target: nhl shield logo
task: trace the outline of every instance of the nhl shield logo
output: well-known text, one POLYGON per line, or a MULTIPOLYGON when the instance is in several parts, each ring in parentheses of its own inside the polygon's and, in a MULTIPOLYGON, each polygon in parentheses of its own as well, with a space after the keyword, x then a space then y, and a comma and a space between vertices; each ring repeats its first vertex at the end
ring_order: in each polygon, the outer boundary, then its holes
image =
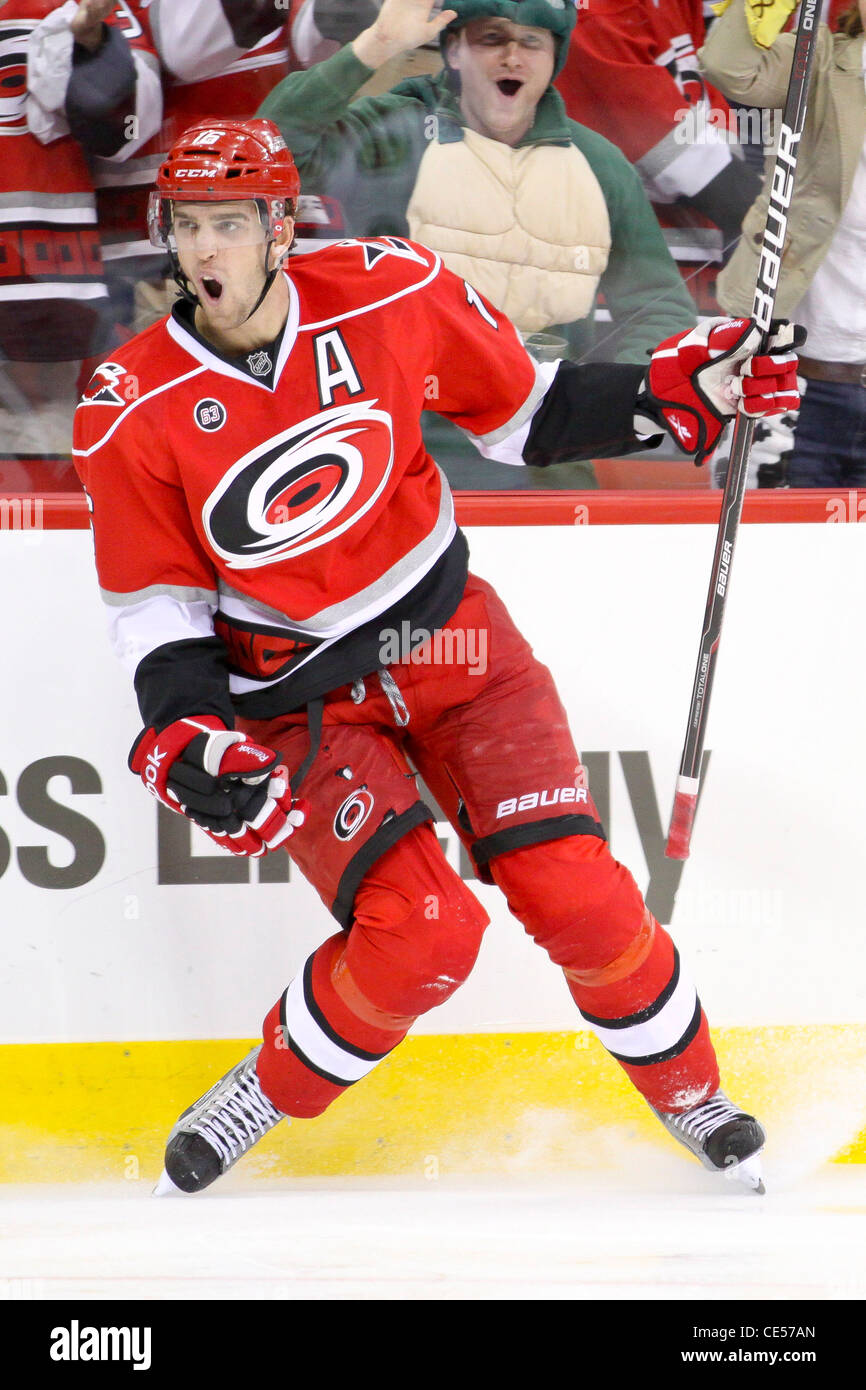
POLYGON ((262 350, 257 352, 249 354, 247 358, 247 362, 250 370, 253 375, 259 377, 268 375, 272 367, 272 361, 270 356, 266 351, 262 350))

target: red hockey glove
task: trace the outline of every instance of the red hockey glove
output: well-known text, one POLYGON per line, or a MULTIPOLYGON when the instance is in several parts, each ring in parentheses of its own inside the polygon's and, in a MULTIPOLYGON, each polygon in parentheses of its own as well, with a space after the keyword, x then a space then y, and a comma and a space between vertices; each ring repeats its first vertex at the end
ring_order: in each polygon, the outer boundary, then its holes
POLYGON ((707 319, 696 328, 665 340, 652 354, 648 375, 637 408, 668 429, 683 451, 694 455, 698 466, 713 452, 726 422, 739 408, 752 417, 763 417, 787 413, 799 408, 796 349, 805 341, 805 330, 784 321, 773 321, 767 354, 752 356, 761 339, 761 332, 753 319, 707 319))
POLYGON ((229 731, 218 717, 208 715, 179 719, 157 735, 153 727, 141 732, 130 753, 129 767, 141 777, 147 789, 170 809, 183 814, 200 826, 219 846, 233 853, 256 857, 282 845, 305 820, 305 803, 292 801, 285 767, 278 767, 279 754, 248 740, 241 732, 229 731))

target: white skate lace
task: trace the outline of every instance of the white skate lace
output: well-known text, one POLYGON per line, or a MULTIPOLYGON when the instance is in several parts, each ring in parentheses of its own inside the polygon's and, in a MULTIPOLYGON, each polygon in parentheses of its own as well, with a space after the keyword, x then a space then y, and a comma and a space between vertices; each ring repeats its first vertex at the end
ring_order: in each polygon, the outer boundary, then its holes
POLYGON ((254 1069, 237 1081, 234 1095, 209 1105, 202 1115, 189 1123, 188 1128, 194 1130, 207 1140, 226 1164, 232 1163, 250 1148, 283 1118, 283 1114, 274 1107, 260 1089, 257 1075, 254 1069))
POLYGON ((717 1128, 729 1120, 739 1118, 743 1113, 728 1100, 723 1093, 717 1092, 710 1100, 683 1114, 667 1116, 670 1123, 702 1144, 717 1128))

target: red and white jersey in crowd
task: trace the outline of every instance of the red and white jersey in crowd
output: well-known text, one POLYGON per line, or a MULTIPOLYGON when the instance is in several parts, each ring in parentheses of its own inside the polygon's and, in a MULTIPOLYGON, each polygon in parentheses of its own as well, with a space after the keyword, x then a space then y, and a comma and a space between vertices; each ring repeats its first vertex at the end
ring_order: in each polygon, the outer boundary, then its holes
MULTIPOLYGON (((86 355, 92 325, 85 307, 105 298, 92 176, 80 145, 69 133, 62 112, 40 111, 44 119, 43 139, 36 138, 28 123, 28 57, 34 32, 61 8, 60 0, 8 0, 0 9, 0 343, 10 356, 24 355, 28 360, 51 360, 86 355)), ((108 21, 121 29, 132 49, 138 72, 154 80, 155 66, 147 68, 147 40, 126 4, 119 4, 108 21)), ((161 112, 151 115, 152 129, 158 124, 161 112)), ((148 93, 153 89, 146 79, 140 84, 148 93)))
POLYGON ((841 14, 850 9, 850 0, 824 0, 824 7, 823 16, 826 21, 833 30, 837 29, 838 20, 841 14))
POLYGON ((152 0, 149 13, 153 35, 163 67, 172 82, 166 115, 174 127, 168 131, 170 142, 185 126, 208 115, 253 115, 263 99, 287 71, 286 5, 273 0, 182 0, 152 0))
POLYGON ((287 22, 287 33, 289 45, 291 71, 307 68, 333 55, 341 46, 339 42, 322 36, 315 23, 315 0, 291 0, 291 8, 287 22))
POLYGON ((728 105, 719 92, 704 81, 696 55, 706 35, 704 0, 594 0, 579 11, 566 64, 556 83, 571 118, 600 132, 617 145, 637 168, 653 202, 669 202, 695 194, 722 170, 732 157, 728 135, 706 120, 711 110, 727 115, 728 105))
POLYGON ((186 127, 210 115, 252 117, 265 97, 287 71, 286 7, 275 0, 132 0, 139 5, 150 32, 164 72, 164 115, 160 130, 136 157, 123 166, 96 160, 94 168, 104 255, 113 269, 127 271, 144 261, 165 258, 146 239, 146 202, 163 156, 186 127))
POLYGON ((132 340, 96 372, 76 413, 74 459, 91 501, 99 584, 111 611, 114 645, 134 671, 153 650, 218 633, 228 650, 234 703, 251 715, 292 708, 320 684, 328 690, 353 677, 336 664, 336 649, 406 596, 438 583, 438 626, 455 610, 465 579, 465 543, 457 530, 448 483, 425 449, 419 420, 423 409, 437 410, 470 432, 484 450, 504 456, 509 439, 521 438, 547 386, 512 325, 427 249, 399 238, 348 241, 292 260, 287 278, 290 306, 286 328, 274 345, 240 360, 223 357, 191 330, 182 308, 132 340))

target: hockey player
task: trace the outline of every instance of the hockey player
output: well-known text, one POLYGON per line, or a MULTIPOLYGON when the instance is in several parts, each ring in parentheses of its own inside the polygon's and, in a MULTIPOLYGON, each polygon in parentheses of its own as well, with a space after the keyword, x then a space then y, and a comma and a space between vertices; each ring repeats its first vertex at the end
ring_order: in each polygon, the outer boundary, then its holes
POLYGON ((121 165, 101 158, 93 162, 100 231, 119 322, 139 327, 168 311, 174 295, 173 281, 164 281, 166 266, 164 251, 143 238, 148 193, 156 170, 179 134, 203 114, 218 108, 224 116, 252 116, 271 88, 285 74, 287 62, 285 7, 278 7, 275 0, 251 0, 243 6, 220 0, 169 0, 130 0, 131 18, 143 28, 161 66, 164 82, 163 120, 152 139, 121 165))
POLYGON ((132 672, 144 724, 129 764, 161 804, 192 819, 225 850, 250 856, 285 847, 335 917, 338 930, 319 946, 264 1019, 262 1043, 184 1113, 169 1138, 162 1191, 200 1192, 285 1116, 315 1117, 398 1045, 418 1016, 448 998, 471 971, 488 918, 443 855, 413 780, 417 768, 458 831, 482 878, 497 883, 524 927, 562 970, 577 1007, 670 1131, 708 1166, 760 1187, 761 1126, 724 1097, 705 1015, 669 934, 651 917, 629 872, 611 856, 557 691, 489 584, 471 574, 446 482, 423 446, 418 415, 430 404, 468 430, 483 455, 517 463, 642 448, 669 426, 687 451, 704 459, 739 400, 755 414, 785 410, 796 393, 796 358, 777 332, 769 356, 750 356, 759 336, 750 320, 719 320, 666 341, 645 368, 626 364, 534 364, 509 321, 424 247, 399 238, 351 240, 288 263, 299 177, 276 126, 262 120, 205 122, 186 131, 161 167, 150 207, 150 232, 171 254, 183 296, 169 316, 130 342, 95 374, 76 413, 75 461, 91 500, 97 567, 114 645, 132 672), (485 635, 487 669, 467 664, 467 634, 485 635))

